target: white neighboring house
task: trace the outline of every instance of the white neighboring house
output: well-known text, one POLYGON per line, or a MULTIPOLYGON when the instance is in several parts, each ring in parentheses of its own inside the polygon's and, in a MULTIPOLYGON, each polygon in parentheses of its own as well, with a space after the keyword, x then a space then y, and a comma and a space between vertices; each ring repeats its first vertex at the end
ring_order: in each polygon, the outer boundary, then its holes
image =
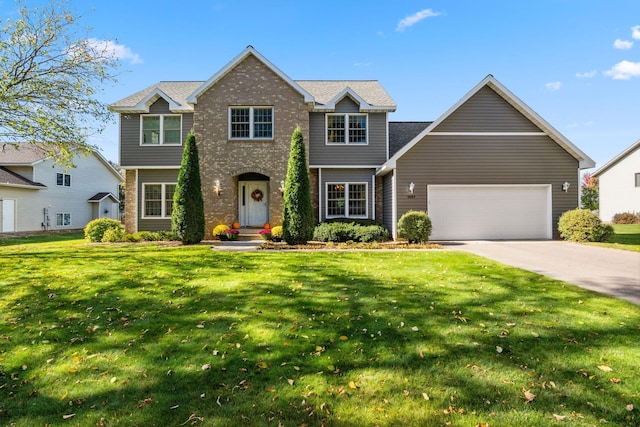
POLYGON ((0 149, 0 233, 48 230, 81 229, 92 219, 104 217, 119 219, 119 184, 125 180, 119 173, 102 155, 95 151, 85 155, 79 154, 73 158, 74 168, 67 168, 55 163, 54 159, 37 145, 31 144, 4 144, 4 150, 0 149))
POLYGON ((600 168, 591 175, 599 178, 599 213, 600 217, 603 222, 611 222, 615 214, 627 212, 636 213, 640 213, 640 139, 638 141, 600 168))

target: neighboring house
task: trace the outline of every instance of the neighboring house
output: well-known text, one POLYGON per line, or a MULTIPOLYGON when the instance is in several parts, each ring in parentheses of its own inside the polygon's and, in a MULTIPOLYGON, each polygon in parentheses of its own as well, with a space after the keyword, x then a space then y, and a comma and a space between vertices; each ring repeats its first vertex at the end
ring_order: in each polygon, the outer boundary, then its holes
POLYGON ((200 156, 207 236, 217 224, 238 221, 245 227, 261 227, 263 223, 280 224, 282 220, 282 185, 285 178, 291 134, 297 124, 301 127, 307 148, 313 201, 317 221, 342 217, 375 219, 385 224, 395 236, 397 220, 410 209, 428 211, 433 221, 435 239, 552 238, 560 213, 578 206, 579 169, 593 167, 594 162, 490 75, 435 122, 390 122, 388 115, 396 109, 395 103, 377 81, 294 81, 250 46, 205 82, 160 82, 110 105, 110 110, 120 114, 120 165, 126 172, 126 227, 128 231, 170 229, 172 198, 181 161, 182 144, 191 128, 195 133, 200 156))
POLYGON ((602 221, 611 222, 615 214, 627 212, 636 213, 640 213, 640 139, 638 141, 593 173, 592 176, 598 177, 599 199, 599 214, 602 221))
POLYGON ((2 219, 0 226, 0 233, 48 230, 81 229, 92 219, 104 217, 119 219, 119 211, 118 188, 123 178, 105 158, 95 151, 86 156, 79 154, 73 157, 75 167, 65 168, 58 163, 38 145, 25 143, 23 144, 5 144, 4 149, 0 151, 0 212, 2 219))

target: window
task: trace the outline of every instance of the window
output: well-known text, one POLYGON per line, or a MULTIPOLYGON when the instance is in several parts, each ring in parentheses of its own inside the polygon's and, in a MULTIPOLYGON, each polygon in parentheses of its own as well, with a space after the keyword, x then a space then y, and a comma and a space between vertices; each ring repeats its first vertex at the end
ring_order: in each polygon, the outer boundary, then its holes
POLYGON ((327 114, 326 119, 327 126, 326 129, 326 140, 327 144, 367 144, 367 114, 327 114))
POLYGON ((141 115, 142 122, 141 129, 141 143, 145 145, 181 144, 181 115, 141 115))
POLYGON ((63 173, 57 173, 56 176, 57 185, 60 186, 70 187, 71 185, 71 175, 63 173))
POLYGON ((343 217, 354 218, 367 218, 367 183, 326 183, 326 214, 327 218, 343 217))
POLYGON ((143 217, 148 218, 171 218, 173 203, 173 195, 175 191, 176 184, 170 183, 159 183, 155 184, 143 184, 143 190, 144 208, 143 217))
POLYGON ((69 213, 56 213, 56 226, 60 227, 71 226, 71 214, 69 213))
POLYGON ((640 187, 640 173, 635 173, 635 187, 640 187))
POLYGON ((273 139, 273 107, 232 107, 229 111, 229 139, 273 139))

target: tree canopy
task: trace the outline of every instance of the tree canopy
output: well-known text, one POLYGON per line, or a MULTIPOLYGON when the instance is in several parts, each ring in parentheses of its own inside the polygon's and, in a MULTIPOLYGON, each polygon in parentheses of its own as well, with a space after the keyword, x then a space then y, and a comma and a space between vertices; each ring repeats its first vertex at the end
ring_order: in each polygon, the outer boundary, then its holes
POLYGON ((100 133, 112 118, 105 105, 95 97, 101 91, 105 83, 116 81, 116 70, 119 64, 112 42, 90 38, 83 34, 79 25, 80 16, 75 16, 68 6, 68 1, 52 2, 47 6, 29 9, 23 1, 18 1, 19 11, 17 18, 5 22, 0 34, 0 150, 6 142, 37 143, 63 163, 71 164, 72 151, 79 149, 85 151, 92 148, 86 140, 90 136, 100 133))

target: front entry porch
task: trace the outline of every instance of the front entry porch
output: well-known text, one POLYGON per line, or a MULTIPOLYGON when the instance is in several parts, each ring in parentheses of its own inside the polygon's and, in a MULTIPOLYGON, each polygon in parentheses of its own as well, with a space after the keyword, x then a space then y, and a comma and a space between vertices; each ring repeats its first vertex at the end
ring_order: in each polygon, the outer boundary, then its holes
POLYGON ((265 223, 269 222, 269 210, 270 192, 269 177, 255 173, 249 173, 238 176, 238 217, 241 227, 262 228, 265 223))

